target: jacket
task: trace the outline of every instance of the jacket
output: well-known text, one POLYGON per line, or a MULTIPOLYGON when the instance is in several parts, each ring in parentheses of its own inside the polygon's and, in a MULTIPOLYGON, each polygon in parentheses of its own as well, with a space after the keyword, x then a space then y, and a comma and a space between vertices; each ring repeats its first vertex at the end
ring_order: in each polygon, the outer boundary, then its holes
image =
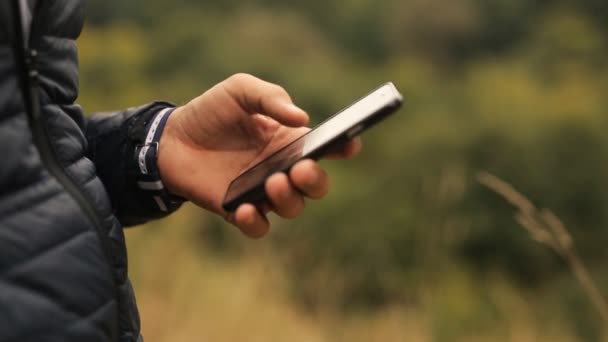
POLYGON ((170 104, 158 102, 117 112, 85 116, 76 101, 78 94, 78 66, 76 40, 80 33, 84 18, 83 0, 65 0, 27 2, 32 18, 29 33, 24 31, 17 1, 0 1, 0 301, 0 341, 141 341, 139 317, 132 287, 128 278, 127 258, 123 227, 165 216, 168 212, 160 211, 148 195, 137 188, 132 163, 134 152, 146 124, 154 114, 170 104))

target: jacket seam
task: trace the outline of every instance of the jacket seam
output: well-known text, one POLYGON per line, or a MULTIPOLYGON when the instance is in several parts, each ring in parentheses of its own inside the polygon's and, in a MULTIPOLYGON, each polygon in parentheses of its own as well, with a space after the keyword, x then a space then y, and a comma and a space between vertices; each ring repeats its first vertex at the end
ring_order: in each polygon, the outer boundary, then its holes
POLYGON ((67 245, 83 235, 89 233, 95 233, 88 230, 83 231, 79 231, 67 238, 65 238, 43 249, 36 252, 35 254, 27 256, 27 259, 23 260, 11 265, 8 269, 3 270, 0 274, 0 279, 5 279, 18 268, 22 267, 36 260, 44 255, 52 252, 56 249, 63 246, 67 245))
MULTIPOLYGON (((37 202, 28 204, 29 211, 50 199, 63 193, 58 186, 54 191, 50 191, 44 196, 36 195, 38 196, 33 196, 37 202)), ((5 211, 0 211, 0 215, 3 219, 7 219, 14 215, 24 211, 21 207, 15 207, 17 208, 12 208, 5 211)), ((29 186, 17 191, 10 194, 11 197, 18 196, 22 196, 21 193, 26 192, 31 189, 29 186)), ((47 177, 39 182, 45 182, 52 183, 52 178, 44 173, 45 177, 47 177)), ((8 197, 3 195, 0 200, 5 197, 8 197)))
MULTIPOLYGON (((65 330, 69 328, 82 321, 87 321, 87 325, 93 325, 87 320, 92 316, 103 309, 107 307, 109 304, 116 303, 116 299, 111 298, 101 304, 92 311, 83 315, 80 315, 57 304, 51 299, 45 296, 40 295, 38 292, 33 292, 37 294, 39 298, 59 308, 68 315, 68 319, 73 320, 67 326, 65 330)), ((6 342, 13 341, 23 341, 23 339, 32 337, 38 335, 45 334, 55 329, 41 329, 40 331, 28 332, 19 335, 6 342)), ((22 288, 10 283, 6 283, 10 286, 12 286, 17 289, 22 290, 22 288)), ((31 291, 28 291, 29 294, 31 291)))

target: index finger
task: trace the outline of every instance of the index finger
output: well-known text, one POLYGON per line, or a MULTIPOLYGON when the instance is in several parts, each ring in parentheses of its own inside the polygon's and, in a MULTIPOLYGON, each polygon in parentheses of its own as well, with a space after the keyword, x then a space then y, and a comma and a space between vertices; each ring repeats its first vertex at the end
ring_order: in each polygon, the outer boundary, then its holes
POLYGON ((236 74, 227 79, 224 85, 226 90, 232 98, 236 100, 244 111, 251 114, 261 114, 269 116, 284 125, 294 127, 305 126, 308 122, 308 116, 305 111, 294 105, 288 93, 282 87, 272 83, 264 81, 249 74, 236 74))

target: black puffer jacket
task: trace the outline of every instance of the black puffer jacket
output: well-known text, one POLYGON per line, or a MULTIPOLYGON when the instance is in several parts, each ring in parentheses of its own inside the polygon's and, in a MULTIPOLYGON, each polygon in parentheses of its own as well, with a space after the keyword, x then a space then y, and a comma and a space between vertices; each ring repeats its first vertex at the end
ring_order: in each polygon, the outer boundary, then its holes
POLYGON ((100 114, 85 118, 81 109, 75 102, 78 92, 78 80, 76 40, 83 24, 83 0, 38 0, 34 9, 29 44, 38 53, 30 67, 38 72, 30 94, 23 72, 27 66, 15 9, 17 1, 5 0, 0 3, 0 341, 136 341, 140 338, 139 319, 132 289, 127 274, 127 259, 122 226, 135 224, 164 215, 147 194, 136 189, 134 173, 130 171, 133 153, 146 121, 155 113, 169 105, 156 103, 115 113, 100 114), (31 107, 39 106, 39 118, 31 107))

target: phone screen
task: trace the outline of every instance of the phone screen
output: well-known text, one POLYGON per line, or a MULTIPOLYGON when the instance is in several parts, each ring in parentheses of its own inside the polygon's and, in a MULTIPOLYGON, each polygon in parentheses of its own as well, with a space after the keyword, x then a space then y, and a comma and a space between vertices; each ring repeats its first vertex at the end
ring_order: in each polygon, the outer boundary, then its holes
POLYGON ((401 102, 401 96, 392 83, 387 83, 331 117, 307 133, 287 145, 261 162, 244 172, 231 183, 226 194, 224 201, 225 206, 244 194, 263 185, 266 179, 274 173, 288 170, 293 164, 302 159, 316 157, 316 153, 329 145, 338 138, 345 136, 350 139, 365 128, 364 124, 366 120, 374 118, 375 114, 386 113, 387 109, 396 109, 401 102))

